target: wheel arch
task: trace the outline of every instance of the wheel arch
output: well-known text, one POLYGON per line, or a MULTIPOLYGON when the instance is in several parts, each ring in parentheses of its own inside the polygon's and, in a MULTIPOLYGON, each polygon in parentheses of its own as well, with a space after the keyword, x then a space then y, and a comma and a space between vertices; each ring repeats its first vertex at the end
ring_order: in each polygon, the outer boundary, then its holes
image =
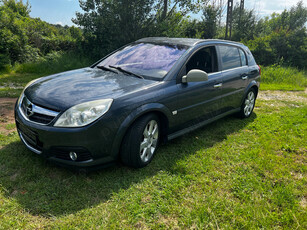
POLYGON ((120 147, 122 143, 124 137, 131 126, 136 121, 142 117, 148 114, 153 113, 157 115, 159 119, 162 133, 161 139, 163 143, 167 141, 167 135, 169 126, 169 122, 171 115, 171 113, 169 109, 163 105, 159 103, 152 103, 150 104, 142 105, 130 113, 125 119, 120 126, 115 137, 115 141, 113 143, 113 147, 112 156, 116 159, 119 155, 120 147))
POLYGON ((253 81, 252 80, 246 88, 245 91, 241 100, 241 105, 244 101, 244 97, 245 98, 250 89, 254 89, 256 93, 256 97, 257 97, 259 89, 259 82, 253 81))

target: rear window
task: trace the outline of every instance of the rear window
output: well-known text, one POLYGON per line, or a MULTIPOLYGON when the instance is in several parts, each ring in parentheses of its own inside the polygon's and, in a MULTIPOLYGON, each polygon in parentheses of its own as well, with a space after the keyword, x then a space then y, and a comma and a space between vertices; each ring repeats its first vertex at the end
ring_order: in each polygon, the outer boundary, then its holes
POLYGON ((241 67, 241 57, 240 57, 238 48, 231 46, 219 46, 220 56, 221 54, 222 65, 222 69, 225 70, 234 68, 241 67))

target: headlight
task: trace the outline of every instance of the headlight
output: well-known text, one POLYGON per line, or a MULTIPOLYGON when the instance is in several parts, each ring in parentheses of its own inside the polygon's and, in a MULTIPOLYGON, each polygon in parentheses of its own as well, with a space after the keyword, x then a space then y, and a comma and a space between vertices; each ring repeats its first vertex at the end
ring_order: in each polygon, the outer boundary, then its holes
POLYGON ((108 111, 113 101, 113 99, 101 99, 103 100, 99 100, 83 103, 72 107, 63 113, 60 117, 56 122, 54 126, 59 127, 80 127, 85 126, 91 123, 96 120, 108 111))

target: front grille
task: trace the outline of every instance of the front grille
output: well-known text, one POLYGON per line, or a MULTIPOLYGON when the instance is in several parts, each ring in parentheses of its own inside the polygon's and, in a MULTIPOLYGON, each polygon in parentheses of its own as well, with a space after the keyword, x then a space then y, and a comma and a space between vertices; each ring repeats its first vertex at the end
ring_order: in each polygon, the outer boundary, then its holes
POLYGON ((48 124, 52 122, 52 121, 55 117, 50 116, 42 114, 34 113, 29 119, 32 121, 43 124, 48 124))
POLYGON ((77 153, 77 157, 76 162, 79 162, 92 160, 92 157, 90 153, 86 149, 79 147, 52 147, 51 150, 51 155, 56 158, 66 160, 72 161, 69 155, 70 152, 75 152, 77 153))
POLYGON ((22 114, 24 118, 30 121, 41 124, 46 125, 52 122, 59 113, 45 108, 43 108, 34 104, 29 100, 28 100, 26 96, 23 95, 19 107, 22 114))

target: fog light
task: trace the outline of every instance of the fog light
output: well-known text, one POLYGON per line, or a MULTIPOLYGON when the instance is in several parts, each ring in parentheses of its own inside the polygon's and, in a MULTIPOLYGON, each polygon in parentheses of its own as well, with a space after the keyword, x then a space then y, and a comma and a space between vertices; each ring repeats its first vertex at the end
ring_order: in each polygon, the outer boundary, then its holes
POLYGON ((77 159, 77 153, 75 152, 70 152, 69 155, 71 159, 71 160, 76 161, 77 159))

